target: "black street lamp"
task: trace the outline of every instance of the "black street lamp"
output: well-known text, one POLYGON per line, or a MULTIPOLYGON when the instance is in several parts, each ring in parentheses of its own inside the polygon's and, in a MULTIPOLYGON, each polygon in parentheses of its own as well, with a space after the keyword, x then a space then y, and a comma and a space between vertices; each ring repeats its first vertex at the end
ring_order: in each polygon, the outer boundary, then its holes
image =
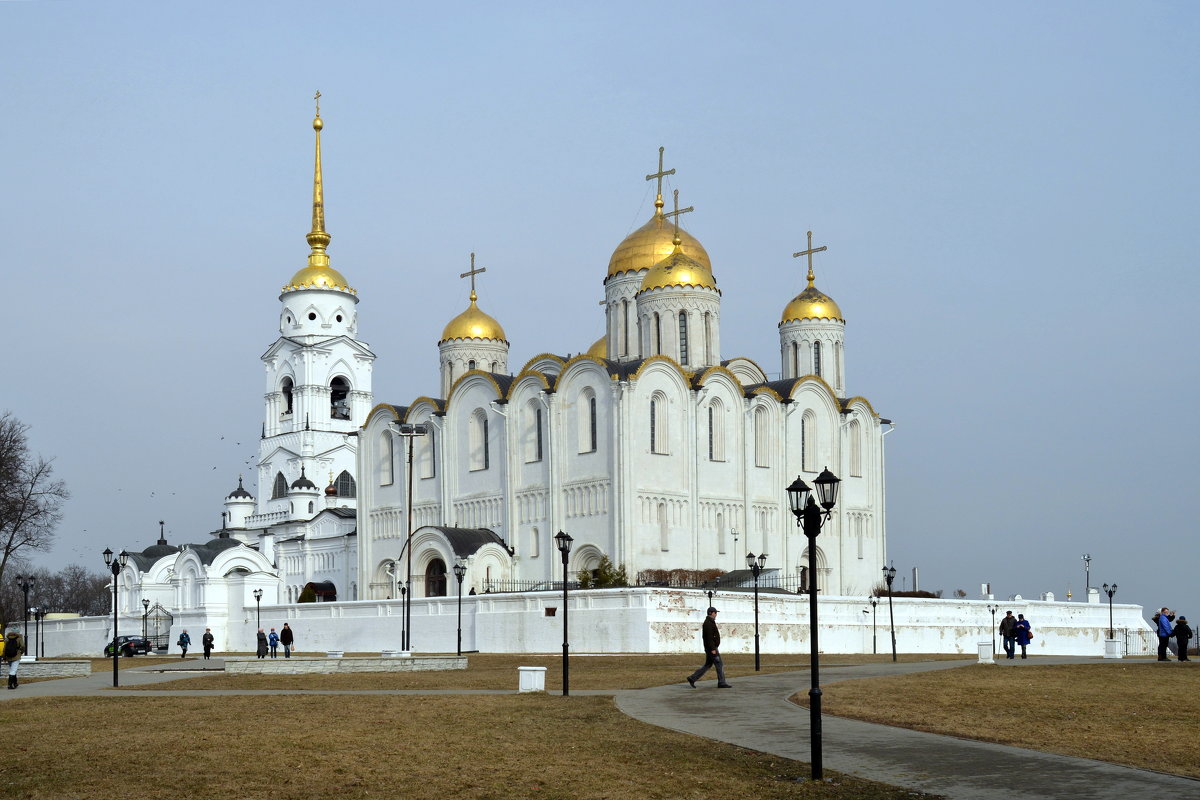
POLYGON ((559 531, 554 538, 561 555, 563 567, 563 657, 563 687, 562 692, 563 696, 569 696, 569 661, 568 616, 568 566, 570 549, 573 538, 563 531, 559 531))
POLYGON ((992 641, 992 655, 995 656, 996 633, 997 629, 995 621, 995 616, 999 606, 990 603, 987 607, 992 616, 992 633, 991 637, 992 641))
POLYGON ((458 582, 458 614, 457 637, 457 655, 461 657, 462 653, 462 586, 466 571, 466 563, 460 558, 454 563, 453 570, 458 582))
POLYGON ((754 618, 755 666, 755 671, 760 671, 760 648, 759 625, 759 577, 764 568, 767 557, 765 553, 758 556, 751 552, 746 555, 746 562, 754 577, 754 618))
POLYGON ((122 570, 126 566, 129 555, 123 550, 115 560, 112 551, 107 548, 103 553, 105 565, 110 568, 113 578, 113 614, 114 620, 112 649, 113 663, 113 684, 114 688, 119 686, 118 659, 119 655, 118 642, 118 578, 122 570))
POLYGON ((24 624, 23 637, 26 643, 25 650, 27 655, 28 647, 29 593, 36 583, 36 577, 18 575, 16 578, 16 584, 18 588, 22 590, 24 598, 23 605, 23 614, 24 624))
POLYGON ((256 628, 261 628, 261 599, 263 595, 263 590, 260 588, 254 590, 252 593, 256 601, 256 617, 257 621, 256 628))
MULTIPOLYGON (((406 504, 407 540, 404 548, 407 554, 406 565, 406 585, 412 586, 413 484, 413 466, 414 438, 429 434, 429 427, 424 424, 402 423, 392 429, 407 442, 407 481, 406 504)), ((402 592, 404 622, 402 624, 402 649, 406 652, 411 651, 411 601, 406 592, 402 592)))
POLYGON ((148 616, 149 600, 144 598, 142 602, 144 608, 143 623, 143 638, 148 638, 148 616))
POLYGON ((876 620, 876 609, 879 602, 878 598, 874 596, 870 596, 868 601, 872 608, 872 630, 873 654, 877 654, 876 620))
POLYGON ((34 638, 34 657, 36 661, 38 653, 38 613, 39 609, 35 607, 28 610, 33 617, 35 625, 34 638))
MULTIPOLYGON (((1113 620, 1112 599, 1117 590, 1117 584, 1114 584, 1110 587, 1107 583, 1103 584, 1103 589, 1108 596, 1110 616, 1109 639, 1114 639, 1113 620)), ((1186 652, 1182 654, 1186 657, 1186 652)))
MULTIPOLYGON (((401 616, 402 632, 402 651, 407 652, 407 627, 403 612, 401 616)), ((402 608, 406 608, 408 591, 407 586, 404 581, 399 581, 402 604, 402 608)))
POLYGON ((39 631, 38 640, 40 644, 40 653, 35 651, 35 656, 45 658, 44 623, 44 619, 48 612, 47 608, 43 607, 38 609, 35 614, 35 631, 39 631))
POLYGON ((893 662, 897 662, 895 629, 894 624, 894 611, 892 595, 893 582, 896 574, 896 570, 894 566, 890 567, 885 566, 883 569, 883 576, 887 584, 889 601, 889 612, 891 636, 893 662))
MULTIPOLYGON (((811 488, 799 477, 786 489, 791 510, 808 541, 808 558, 810 568, 816 564, 816 541, 824 524, 831 520, 832 510, 836 503, 840 480, 826 467, 814 482, 818 500, 813 499, 811 488)), ((823 770, 822 759, 821 692, 819 680, 819 665, 817 585, 817 573, 813 569, 809 589, 810 644, 810 669, 811 673, 810 712, 811 774, 812 780, 822 780, 823 770)))

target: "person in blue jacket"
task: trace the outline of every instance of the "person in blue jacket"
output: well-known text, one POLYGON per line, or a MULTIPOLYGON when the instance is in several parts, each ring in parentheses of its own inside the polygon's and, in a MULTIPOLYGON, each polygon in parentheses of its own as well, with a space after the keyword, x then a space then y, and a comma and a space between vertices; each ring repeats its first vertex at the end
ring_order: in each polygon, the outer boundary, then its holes
POLYGON ((1172 620, 1174 619, 1174 615, 1164 606, 1155 616, 1155 620, 1157 624, 1157 633, 1159 638, 1158 653, 1158 661, 1162 662, 1169 660, 1167 653, 1170 640, 1173 634, 1172 620))
POLYGON ((271 627, 268 637, 268 640, 271 658, 277 658, 277 650, 280 640, 275 628, 271 627))
POLYGON ((1030 622, 1024 618, 1024 614, 1018 614, 1018 620, 1015 626, 1014 631, 1016 635, 1017 643, 1021 649, 1021 659, 1027 659, 1026 648, 1032 641, 1032 631, 1030 622))

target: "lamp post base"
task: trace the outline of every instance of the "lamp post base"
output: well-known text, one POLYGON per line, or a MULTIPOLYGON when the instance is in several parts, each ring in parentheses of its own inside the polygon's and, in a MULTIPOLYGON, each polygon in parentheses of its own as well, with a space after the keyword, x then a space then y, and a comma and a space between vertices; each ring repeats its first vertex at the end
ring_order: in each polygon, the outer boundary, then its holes
POLYGON ((1122 641, 1118 639, 1105 639, 1104 659, 1119 659, 1123 658, 1122 649, 1122 641))

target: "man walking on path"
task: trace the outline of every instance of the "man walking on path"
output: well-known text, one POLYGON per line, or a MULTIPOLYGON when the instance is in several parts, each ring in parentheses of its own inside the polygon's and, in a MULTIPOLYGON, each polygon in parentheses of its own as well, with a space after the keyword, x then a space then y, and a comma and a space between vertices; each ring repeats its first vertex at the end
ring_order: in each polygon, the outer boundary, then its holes
POLYGON ((1007 659, 1015 659, 1016 633, 1016 619, 1013 615, 1012 611, 1007 611, 1005 617, 1001 622, 999 626, 999 632, 1003 640, 1003 646, 1007 659))
POLYGON ((702 628, 702 636, 706 660, 703 666, 687 677, 688 682, 694 689, 697 681, 712 667, 716 667, 718 683, 717 688, 732 688, 725 678, 722 659, 719 653, 720 636, 716 621, 718 610, 714 607, 709 607, 702 628))

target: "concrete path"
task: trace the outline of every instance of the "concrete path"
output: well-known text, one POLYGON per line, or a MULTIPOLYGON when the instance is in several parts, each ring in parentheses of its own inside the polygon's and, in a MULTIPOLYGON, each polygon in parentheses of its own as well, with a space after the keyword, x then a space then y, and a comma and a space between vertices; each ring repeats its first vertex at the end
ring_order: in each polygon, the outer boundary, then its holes
MULTIPOLYGON (((1099 762, 825 716, 822 723, 824 768, 957 800, 1041 800, 1084 797, 1089 800, 1200 799, 1200 781, 1099 762)), ((705 679, 694 690, 684 682, 650 689, 618 691, 573 690, 572 695, 614 695, 619 710, 644 722, 807 763, 810 759, 809 710, 788 702, 789 695, 809 691, 809 672, 800 671, 736 678, 731 690, 715 690, 715 680, 705 679)), ((164 690, 159 692, 113 689, 111 672, 98 672, 86 677, 22 683, 18 690, 0 692, 0 701, 37 697, 104 697, 277 695, 294 693, 286 690, 164 690)), ((122 688, 168 682, 193 674, 224 670, 222 659, 199 659, 124 669, 119 675, 122 688)), ((905 674, 960 667, 973 661, 933 661, 894 664, 890 663, 822 668, 822 686, 846 679, 905 674)), ((393 695, 470 694, 513 695, 509 690, 458 691, 381 690, 316 692, 306 693, 393 695)), ((1036 657, 1024 662, 997 662, 998 668, 1019 669, 1025 665, 1100 662, 1104 659, 1036 657)))
MULTIPOLYGON (((1048 798, 1087 798, 1091 800, 1139 800, 1143 798, 1200 798, 1200 781, 1105 763, 837 718, 825 714, 822 719, 823 761, 825 769, 961 800, 1044 800, 1048 798)), ((792 693, 809 691, 810 675, 805 671, 736 678, 731 690, 716 690, 715 680, 702 680, 694 690, 684 682, 673 685, 617 693, 615 702, 624 713, 648 723, 804 762, 810 763, 809 709, 787 702, 792 693)), ((953 668, 974 662, 942 661, 821 668, 822 686, 841 680, 953 668)), ((997 666, 1017 670, 1024 664, 1085 663, 1102 659, 1046 658, 997 666)))

